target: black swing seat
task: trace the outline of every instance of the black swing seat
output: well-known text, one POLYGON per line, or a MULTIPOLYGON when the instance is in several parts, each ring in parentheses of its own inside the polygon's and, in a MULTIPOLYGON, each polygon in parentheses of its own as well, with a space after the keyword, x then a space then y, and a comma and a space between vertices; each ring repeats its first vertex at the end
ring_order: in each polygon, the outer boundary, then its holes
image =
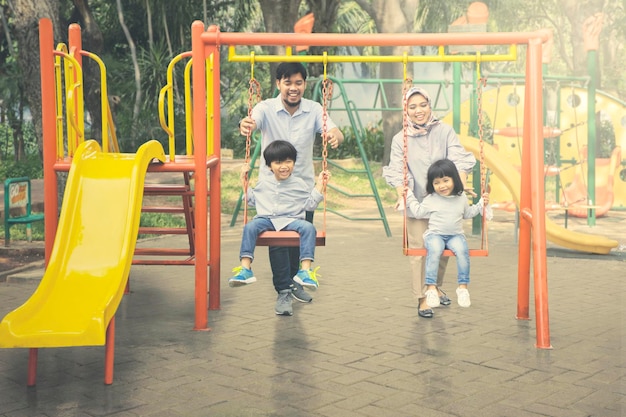
MULTIPOLYGON (((298 233, 294 231, 266 231, 261 233, 257 239, 257 246, 272 246, 295 247, 300 246, 300 237, 298 233)), ((325 231, 318 231, 316 237, 316 246, 325 246, 326 235, 325 231)))

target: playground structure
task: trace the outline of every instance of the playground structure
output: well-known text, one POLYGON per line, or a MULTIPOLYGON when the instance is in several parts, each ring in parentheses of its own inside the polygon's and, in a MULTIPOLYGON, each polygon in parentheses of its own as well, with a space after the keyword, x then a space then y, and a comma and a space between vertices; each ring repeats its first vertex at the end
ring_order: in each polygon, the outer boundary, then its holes
MULTIPOLYGON (((622 209, 626 207, 626 181, 619 176, 620 165, 626 165, 626 161, 622 161, 621 151, 626 145, 626 104, 601 92, 596 92, 596 109, 607 118, 614 129, 616 146, 609 158, 596 158, 593 171, 589 172, 587 150, 589 145, 587 101, 588 90, 568 85, 544 76, 544 83, 556 85, 557 103, 554 127, 546 126, 544 130, 544 144, 553 161, 545 169, 546 182, 552 180, 555 189, 547 192, 548 207, 566 209, 569 214, 578 217, 588 217, 588 207, 594 207, 596 216, 603 216, 611 209, 622 209), (590 175, 595 182, 595 193, 591 194, 588 189, 590 175), (588 201, 593 199, 593 205, 588 201)), ((524 97, 522 85, 509 81, 503 82, 495 76, 490 82, 494 87, 483 93, 484 108, 490 118, 493 134, 493 144, 503 158, 519 171, 521 163, 522 130, 519 126, 523 115, 524 97)), ((496 207, 515 210, 514 198, 503 183, 501 177, 492 178, 490 199, 496 207)), ((467 135, 471 110, 471 101, 462 102, 460 113, 462 133, 467 135)), ((452 119, 451 112, 443 119, 450 123, 452 119)))
MULTIPOLYGON (((620 150, 626 145, 626 104, 600 91, 596 92, 597 111, 613 126, 616 146, 609 158, 596 158, 590 174, 586 151, 589 140, 587 106, 589 90, 576 85, 586 83, 587 78, 573 77, 553 77, 543 75, 544 89, 552 85, 558 103, 549 119, 556 127, 544 126, 543 133, 545 150, 552 160, 545 159, 546 209, 562 211, 567 216, 589 218, 593 207, 594 216, 603 217, 610 210, 622 210, 626 208, 626 163, 620 150), (594 193, 590 193, 589 186, 592 181, 595 185, 594 193)), ((385 86, 396 85, 400 91, 402 79, 351 79, 328 76, 333 82, 335 92, 329 106, 329 113, 336 119, 346 120, 354 131, 361 153, 364 169, 351 171, 356 174, 368 174, 372 194, 352 195, 329 184, 330 188, 348 197, 368 197, 376 200, 379 217, 350 217, 336 210, 328 210, 349 220, 382 221, 387 235, 391 235, 382 203, 362 144, 366 122, 386 111, 402 111, 401 107, 390 106, 385 86)), ((524 100, 524 79, 506 74, 494 74, 487 76, 487 85, 482 95, 483 111, 498 158, 504 159, 520 173, 523 136, 522 124, 524 100)), ((434 111, 463 135, 477 135, 469 133, 476 114, 472 83, 456 77, 452 81, 435 79, 413 80, 414 84, 423 86, 432 94, 434 111)), ((490 199, 494 208, 517 211, 516 200, 501 177, 489 176, 490 199)), ((321 80, 315 80, 312 89, 313 99, 319 98, 321 80)), ((229 225, 234 226, 240 209, 238 202, 229 225)), ((252 163, 258 156, 260 149, 260 143, 255 148, 252 163)), ((342 169, 336 162, 329 159, 328 163, 342 169)), ((458 62, 452 62, 456 74, 458 62)))
MULTIPOLYGON (((112 125, 107 98, 106 70, 100 58, 82 49, 80 26, 70 24, 68 45, 54 47, 52 25, 50 19, 40 19, 40 51, 44 156, 44 200, 46 271, 38 289, 22 306, 7 315, 0 325, 0 347, 29 347, 28 385, 35 385, 38 348, 105 344, 105 384, 112 384, 113 377, 114 315, 128 283, 130 264, 191 265, 195 267, 195 330, 208 330, 207 310, 219 308, 220 244, 220 140, 206 135, 207 128, 194 135, 189 130, 184 155, 176 155, 172 133, 167 156, 157 141, 148 141, 134 154, 120 154, 112 125), (181 196, 183 206, 175 211, 184 213, 188 227, 178 230, 147 230, 146 233, 189 234, 189 248, 135 249, 141 211, 172 211, 168 208, 142 207, 143 194, 181 196), (84 138, 84 111, 82 93, 82 60, 86 57, 92 59, 101 67, 102 146, 84 138), (158 173, 179 173, 183 184, 143 184, 146 171, 158 173), (60 217, 58 221, 57 176, 58 172, 69 172, 60 217), (209 199, 209 183, 214 197, 209 199), (156 158, 162 163, 151 163, 156 158)), ((219 132, 219 121, 206 116, 213 111, 206 101, 194 101, 195 108, 205 110, 194 113, 194 126, 216 124, 219 132)))
POLYGON ((0 347, 30 347, 28 385, 34 385, 38 347, 51 347, 105 345, 105 383, 112 383, 113 370, 115 313, 125 290, 138 230, 145 173, 150 162, 155 158, 165 161, 162 145, 156 141, 145 142, 136 154, 104 153, 95 141, 90 140, 80 144, 73 155, 74 161, 70 170, 56 238, 44 276, 35 293, 20 307, 7 315, 0 324, 0 347))
MULTIPOLYGON (((192 26, 193 35, 194 75, 199 62, 203 65, 197 74, 202 74, 211 50, 220 45, 283 45, 288 37, 290 45, 325 46, 429 46, 452 45, 527 45, 526 76, 526 95, 529 99, 524 108, 524 143, 522 155, 522 177, 519 207, 521 215, 518 269, 518 305, 517 318, 529 319, 530 263, 532 254, 533 260, 535 292, 535 307, 537 319, 537 348, 550 348, 548 315, 544 188, 543 137, 541 62, 542 43, 550 37, 547 32, 520 33, 410 34, 343 35, 325 34, 263 34, 221 33, 214 25, 202 34, 203 26, 199 21, 192 26)), ((321 63, 367 61, 366 57, 312 56, 292 56, 289 47, 286 56, 268 56, 228 55, 231 59, 249 63, 252 58, 258 62, 282 62, 289 61, 321 63)), ((478 62, 477 56, 460 55, 456 56, 445 55, 441 47, 439 56, 412 56, 370 57, 372 62, 398 62, 457 61, 478 62)), ((219 76, 217 71, 207 84, 213 84, 213 91, 219 91, 219 76)), ((219 94, 215 94, 213 108, 219 113, 219 94)), ((207 99, 203 88, 200 92, 202 100, 207 99)), ((212 59, 213 68, 220 64, 212 59)), ((480 60, 491 59, 485 55, 480 60)))
MULTIPOLYGON (((40 21, 40 43, 44 143, 46 259, 47 269, 41 286, 25 304, 4 318, 0 329, 5 329, 0 346, 30 348, 28 383, 34 385, 38 347, 89 345, 106 345, 105 383, 112 383, 114 320, 115 312, 126 287, 131 264, 189 265, 195 266, 195 330, 208 330, 207 310, 219 308, 220 274, 220 45, 284 45, 286 39, 294 46, 385 46, 510 45, 510 55, 444 55, 442 46, 437 56, 390 56, 364 57, 293 55, 267 56, 232 55, 232 59, 244 62, 254 59, 260 62, 352 62, 359 61, 408 63, 433 61, 470 62, 516 59, 516 44, 527 45, 527 62, 523 125, 522 174, 519 184, 511 183, 512 190, 519 190, 518 204, 521 215, 518 272, 517 319, 529 319, 530 269, 532 257, 534 275, 537 348, 550 348, 548 313, 544 184, 541 61, 542 43, 549 37, 545 31, 525 33, 417 34, 378 34, 374 35, 222 33, 213 25, 206 30, 201 22, 192 23, 192 50, 179 55, 170 66, 185 58, 192 58, 186 65, 187 87, 193 87, 193 97, 186 93, 187 117, 186 154, 175 154, 171 83, 168 69, 168 84, 162 91, 160 106, 161 122, 169 137, 168 154, 150 141, 135 154, 117 153, 114 135, 107 125, 106 72, 101 64, 102 87, 103 131, 101 147, 84 138, 81 59, 86 56, 101 63, 97 57, 82 49, 78 25, 70 25, 68 47, 53 48, 52 23, 47 18, 40 21), (169 249, 139 251, 134 248, 141 208, 141 196, 150 193, 183 196, 183 212, 188 220, 189 250, 169 249), (184 185, 173 187, 145 184, 142 176, 147 172, 172 172, 182 174, 184 185), (57 172, 69 172, 60 219, 57 225, 57 172), (30 309, 57 310, 53 324, 29 313, 30 309), (186 256, 184 260, 133 259, 133 255, 186 256), (105 249, 108 239, 95 239, 114 232, 117 244, 105 249), (79 328, 86 338, 70 337, 67 332, 79 328), (92 281, 101 283, 100 289, 86 289, 85 284, 92 281), (85 296, 84 303, 74 304, 67 302, 85 296), (120 198, 119 185, 126 191, 127 198, 120 198), (165 98, 169 93, 168 113, 165 117, 165 98), (93 292, 98 296, 90 301, 86 292, 93 292), (69 219, 77 222, 74 228, 69 226, 69 219), (150 163, 156 157, 161 163, 150 163), (46 338, 37 337, 44 331, 46 338)), ((493 170, 497 163, 487 156, 484 162, 493 170)), ((466 139, 466 146, 471 150, 476 139, 466 139)))

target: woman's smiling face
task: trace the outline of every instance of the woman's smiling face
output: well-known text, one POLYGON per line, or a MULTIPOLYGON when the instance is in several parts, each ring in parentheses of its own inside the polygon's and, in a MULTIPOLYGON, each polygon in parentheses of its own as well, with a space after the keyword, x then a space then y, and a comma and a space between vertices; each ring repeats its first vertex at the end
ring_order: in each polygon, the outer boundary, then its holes
POLYGON ((409 117, 412 122, 419 125, 423 125, 427 123, 430 118, 432 111, 427 99, 419 93, 415 93, 408 99, 407 104, 407 113, 409 117))

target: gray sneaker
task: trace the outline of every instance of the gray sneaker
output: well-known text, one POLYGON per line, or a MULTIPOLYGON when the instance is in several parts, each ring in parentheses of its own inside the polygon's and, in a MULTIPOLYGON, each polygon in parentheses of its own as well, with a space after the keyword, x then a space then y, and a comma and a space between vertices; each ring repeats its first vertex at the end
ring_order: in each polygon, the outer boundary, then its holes
POLYGON ((291 294, 293 290, 289 289, 279 291, 275 307, 275 313, 278 315, 282 315, 289 316, 293 315, 292 302, 291 294))
POLYGON ((313 299, 311 295, 303 289, 303 287, 299 284, 294 282, 294 288, 291 294, 294 299, 300 302, 304 303, 308 303, 312 301, 313 299))

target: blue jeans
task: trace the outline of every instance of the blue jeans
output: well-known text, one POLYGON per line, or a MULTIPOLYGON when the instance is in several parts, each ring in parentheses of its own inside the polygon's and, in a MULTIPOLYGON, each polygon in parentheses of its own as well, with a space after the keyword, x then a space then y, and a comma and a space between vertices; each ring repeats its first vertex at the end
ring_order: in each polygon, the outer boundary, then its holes
MULTIPOLYGON (((273 277, 273 282, 276 292, 287 289, 294 289, 294 284, 293 278, 297 273, 300 266, 301 253, 299 247, 283 247, 269 246, 269 259, 273 277)), ((314 212, 306 212, 306 221, 312 224, 314 212)), ((315 237, 312 244, 315 248, 315 237)))
MULTIPOLYGON (((253 259, 257 239, 260 234, 265 231, 274 231, 275 229, 270 219, 262 217, 256 217, 244 226, 242 240, 240 250, 240 258, 245 257, 253 259)), ((316 230, 313 224, 305 220, 294 220, 281 230, 288 231, 296 231, 300 236, 299 261, 305 259, 314 260, 316 236, 316 230)))
POLYGON ((429 234, 424 237, 424 246, 427 250, 425 270, 425 281, 426 285, 437 285, 437 275, 439 268, 439 262, 444 249, 449 249, 455 254, 457 262, 457 278, 458 284, 469 284, 470 265, 468 245, 465 236, 461 234, 455 235, 445 235, 429 234))

